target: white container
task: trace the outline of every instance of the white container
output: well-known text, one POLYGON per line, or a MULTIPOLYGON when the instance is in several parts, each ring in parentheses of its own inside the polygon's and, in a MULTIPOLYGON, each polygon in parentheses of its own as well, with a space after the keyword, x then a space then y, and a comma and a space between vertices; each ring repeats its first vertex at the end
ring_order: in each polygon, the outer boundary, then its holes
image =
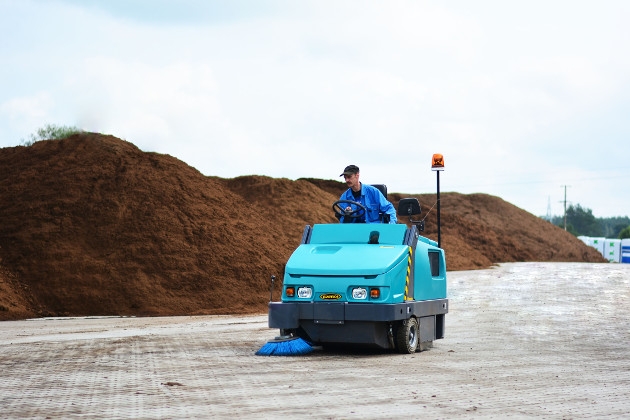
POLYGON ((578 236, 577 238, 581 240, 584 243, 589 246, 593 246, 591 238, 587 236, 578 236))
POLYGON ((621 262, 621 239, 605 239, 604 248, 604 257, 610 262, 617 263, 621 262))
POLYGON ((590 245, 594 247, 605 257, 606 257, 605 253, 605 249, 604 249, 606 238, 602 237, 591 237, 590 239, 591 243, 590 245))
POLYGON ((630 238, 625 238, 627 239, 621 239, 621 262, 624 263, 630 263, 630 238))

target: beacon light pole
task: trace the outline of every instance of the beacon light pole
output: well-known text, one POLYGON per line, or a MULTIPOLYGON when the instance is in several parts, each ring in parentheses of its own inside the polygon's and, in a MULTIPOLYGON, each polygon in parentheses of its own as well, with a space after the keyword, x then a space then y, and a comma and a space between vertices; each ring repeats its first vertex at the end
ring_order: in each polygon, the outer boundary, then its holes
POLYGON ((442 154, 433 154, 432 161, 432 170, 436 171, 437 177, 437 221, 438 243, 438 247, 441 248, 441 243, 440 220, 440 186, 439 173, 444 170, 444 159, 442 154))

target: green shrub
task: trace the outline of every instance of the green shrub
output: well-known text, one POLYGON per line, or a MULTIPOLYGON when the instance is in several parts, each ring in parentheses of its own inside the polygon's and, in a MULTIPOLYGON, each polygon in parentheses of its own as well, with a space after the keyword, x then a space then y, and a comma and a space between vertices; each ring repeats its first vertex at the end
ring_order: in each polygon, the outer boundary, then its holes
POLYGON ((84 131, 74 126, 60 126, 52 124, 45 125, 45 127, 38 129, 36 134, 31 134, 28 140, 22 140, 22 144, 26 146, 30 146, 36 142, 44 140, 57 140, 64 139, 74 134, 80 133, 84 131))

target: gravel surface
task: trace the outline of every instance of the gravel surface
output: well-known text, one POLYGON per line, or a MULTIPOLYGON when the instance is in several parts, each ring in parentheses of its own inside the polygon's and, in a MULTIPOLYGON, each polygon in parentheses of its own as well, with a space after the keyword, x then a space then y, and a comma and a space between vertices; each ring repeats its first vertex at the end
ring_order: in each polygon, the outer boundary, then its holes
POLYGON ((289 357, 266 357, 253 354, 278 332, 267 328, 266 315, 139 318, 53 318, 0 323, 0 418, 141 418, 152 419, 175 418, 362 418, 449 418, 468 417, 499 418, 623 418, 630 412, 630 264, 542 263, 510 263, 486 270, 449 272, 450 313, 446 317, 446 336, 427 351, 410 355, 365 352, 327 353, 317 349, 309 355, 289 357))

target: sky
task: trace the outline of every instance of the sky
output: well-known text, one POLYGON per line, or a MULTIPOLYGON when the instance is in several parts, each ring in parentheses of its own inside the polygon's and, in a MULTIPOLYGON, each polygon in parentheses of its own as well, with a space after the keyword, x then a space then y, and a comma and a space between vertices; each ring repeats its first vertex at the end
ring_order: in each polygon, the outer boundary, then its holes
POLYGON ((443 154, 446 169, 439 174, 440 192, 483 193, 497 196, 537 216, 562 215, 565 202, 592 210, 594 217, 630 216, 630 2, 625 0, 475 0, 430 1, 313 0, 0 0, 0 147, 16 147, 46 125, 72 126, 121 138, 146 151, 172 155, 208 176, 231 178, 249 174, 296 180, 302 177, 339 180, 345 165, 358 164, 364 183, 385 183, 391 193, 435 193, 438 174, 430 169, 433 153, 443 154))

